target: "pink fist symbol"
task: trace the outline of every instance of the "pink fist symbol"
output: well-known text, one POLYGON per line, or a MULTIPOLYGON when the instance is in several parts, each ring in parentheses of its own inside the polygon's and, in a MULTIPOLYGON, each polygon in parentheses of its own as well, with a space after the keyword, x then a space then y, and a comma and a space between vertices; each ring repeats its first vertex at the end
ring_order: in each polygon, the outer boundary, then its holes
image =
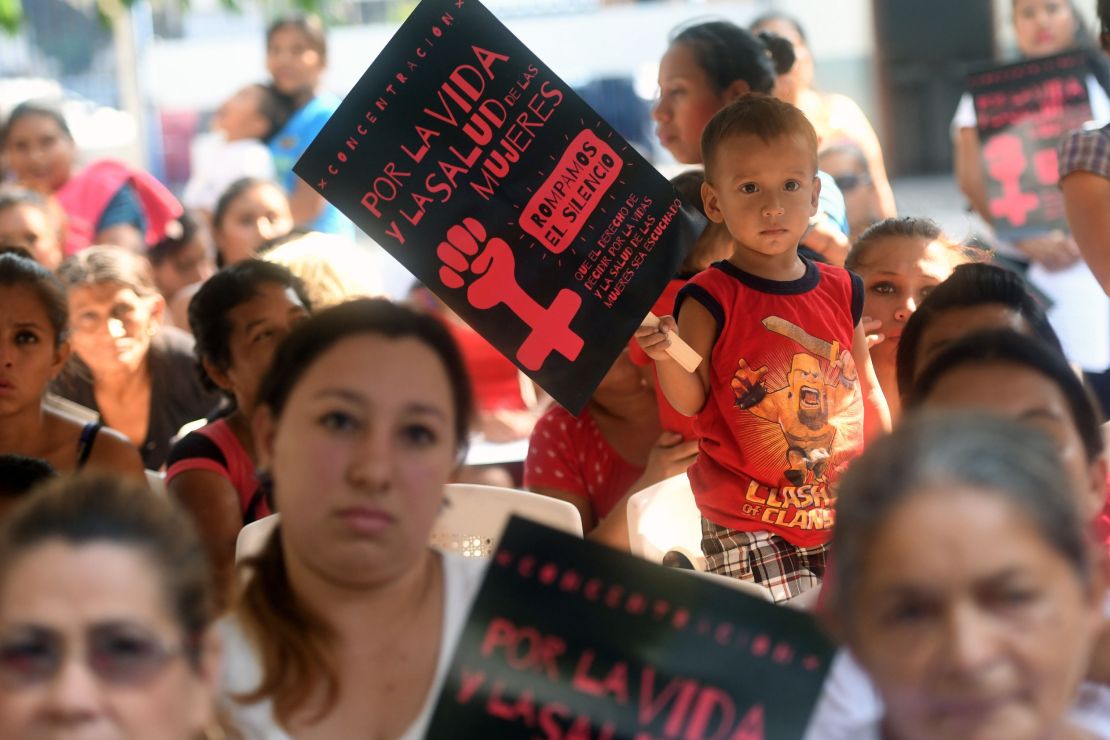
POLYGON ((448 228, 446 239, 438 245, 437 255, 444 264, 439 271, 441 282, 450 289, 465 289, 468 302, 477 309, 486 310, 503 303, 533 330, 517 351, 517 358, 525 368, 537 371, 552 352, 557 352, 573 362, 583 348, 583 340, 568 327, 581 304, 581 296, 570 290, 562 289, 549 307, 543 307, 522 289, 515 279, 515 257, 509 245, 497 236, 487 240, 486 230, 475 218, 464 218, 462 224, 448 228))

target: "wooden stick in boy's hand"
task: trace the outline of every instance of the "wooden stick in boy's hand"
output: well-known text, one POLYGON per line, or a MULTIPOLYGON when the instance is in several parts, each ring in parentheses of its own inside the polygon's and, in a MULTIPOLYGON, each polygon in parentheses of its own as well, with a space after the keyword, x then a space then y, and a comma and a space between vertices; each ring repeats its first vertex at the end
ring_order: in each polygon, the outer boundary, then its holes
POLYGON ((655 333, 647 330, 656 330, 664 335, 664 339, 659 343, 668 342, 662 347, 667 354, 688 372, 693 373, 702 361, 702 357, 679 337, 674 320, 670 317, 665 317, 667 321, 662 322, 659 316, 649 312, 636 333, 636 337, 643 337, 655 333))

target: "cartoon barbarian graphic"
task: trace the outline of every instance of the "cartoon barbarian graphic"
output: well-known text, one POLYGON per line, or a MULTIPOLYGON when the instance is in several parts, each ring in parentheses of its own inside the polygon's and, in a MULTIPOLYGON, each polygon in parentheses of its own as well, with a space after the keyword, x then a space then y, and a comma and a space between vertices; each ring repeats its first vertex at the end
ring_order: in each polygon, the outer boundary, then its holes
POLYGON ((856 379, 850 353, 837 345, 810 336, 794 325, 777 317, 771 317, 763 322, 769 329, 791 336, 807 349, 817 350, 823 356, 835 360, 834 383, 827 383, 818 358, 808 353, 798 353, 793 356, 785 387, 769 392, 762 382, 767 370, 766 366, 753 370, 743 358, 739 360, 738 369, 731 382, 737 406, 763 419, 779 424, 788 446, 784 476, 792 485, 799 486, 805 484, 810 473, 814 482, 824 481, 837 428, 829 422, 829 408, 840 408, 855 390, 856 379), (802 331, 803 337, 793 336, 802 331))

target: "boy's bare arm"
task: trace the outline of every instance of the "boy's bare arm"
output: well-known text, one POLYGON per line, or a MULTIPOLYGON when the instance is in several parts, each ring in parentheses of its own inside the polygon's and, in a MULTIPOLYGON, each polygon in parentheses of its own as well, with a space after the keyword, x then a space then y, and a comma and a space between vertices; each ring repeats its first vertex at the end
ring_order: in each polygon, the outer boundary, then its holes
POLYGON ((709 311, 695 301, 691 300, 685 303, 678 325, 671 316, 661 317, 658 328, 643 326, 636 331, 636 338, 647 355, 655 361, 659 383, 667 400, 678 411, 687 416, 694 416, 703 408, 708 394, 710 354, 714 343, 717 330, 716 323, 709 311), (665 352, 671 341, 668 334, 675 332, 704 359, 693 373, 687 371, 665 352))
POLYGON ((869 440, 879 435, 890 431, 892 424, 888 406, 880 386, 870 357, 866 335, 861 322, 855 329, 852 351, 852 356, 855 363, 864 405, 864 420, 865 438, 869 440))

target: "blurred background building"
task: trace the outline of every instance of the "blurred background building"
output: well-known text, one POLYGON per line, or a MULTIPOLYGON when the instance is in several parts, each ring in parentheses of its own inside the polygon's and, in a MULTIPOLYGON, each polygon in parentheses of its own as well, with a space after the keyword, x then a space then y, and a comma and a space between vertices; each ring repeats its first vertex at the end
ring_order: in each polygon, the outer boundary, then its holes
MULTIPOLYGON (((950 120, 969 70, 1007 54, 1013 45, 1010 35, 1010 0, 761 0, 610 2, 603 0, 486 0, 486 4, 533 50, 647 156, 662 167, 670 162, 655 140, 650 116, 658 62, 673 28, 692 19, 724 18, 743 25, 764 11, 781 10, 798 18, 807 30, 821 89, 847 94, 860 104, 878 131, 902 208, 928 209, 957 235, 962 204, 951 178, 950 120)), ((25 21, 18 34, 0 41, 0 114, 26 97, 54 97, 66 101, 66 114, 81 121, 72 128, 82 136, 79 148, 91 156, 116 155, 142 164, 174 188, 189 177, 189 142, 219 102, 245 83, 265 80, 263 35, 267 18, 290 8, 291 3, 239 0, 237 13, 223 0, 167 0, 139 0, 126 10, 115 0, 24 0, 25 21)), ((317 0, 331 28, 328 87, 341 95, 351 87, 415 4, 407 0, 317 0)))

